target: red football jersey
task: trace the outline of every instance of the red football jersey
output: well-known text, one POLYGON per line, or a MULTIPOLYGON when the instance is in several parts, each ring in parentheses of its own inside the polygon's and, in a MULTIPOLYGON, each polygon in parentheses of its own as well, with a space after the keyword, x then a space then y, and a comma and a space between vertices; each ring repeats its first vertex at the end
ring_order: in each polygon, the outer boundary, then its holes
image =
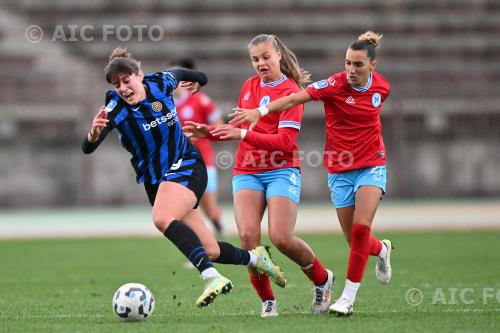
MULTIPOLYGON (((182 124, 187 120, 205 124, 209 124, 221 118, 221 112, 216 106, 210 98, 201 92, 192 95, 189 93, 183 94, 176 102, 176 108, 178 116, 182 124)), ((215 166, 214 150, 209 139, 201 138, 192 141, 199 149, 207 167, 211 167, 215 166)))
MULTIPOLYGON (((237 152, 234 174, 250 174, 263 172, 276 169, 294 167, 299 168, 300 164, 298 150, 298 146, 295 141, 291 150, 287 151, 270 151, 255 147, 244 141, 240 141, 237 152)), ((283 75, 277 82, 265 83, 257 76, 249 78, 244 84, 240 92, 238 107, 242 108, 251 109, 267 104, 274 100, 299 92, 300 88, 296 82, 283 75)), ((300 131, 304 108, 302 104, 291 109, 278 113, 269 114, 259 119, 256 126, 251 130, 257 133, 272 134, 282 133, 285 129, 289 130, 291 128, 300 131)), ((247 130, 250 124, 245 123, 240 127, 247 130)))
POLYGON ((324 157, 324 164, 329 173, 337 173, 362 168, 385 165, 386 161, 385 147, 382 136, 381 129, 380 113, 383 103, 391 92, 388 82, 379 74, 373 71, 365 87, 352 87, 347 80, 346 71, 332 75, 327 79, 316 82, 308 86, 306 90, 313 100, 320 100, 324 102, 326 122, 326 139, 324 157))

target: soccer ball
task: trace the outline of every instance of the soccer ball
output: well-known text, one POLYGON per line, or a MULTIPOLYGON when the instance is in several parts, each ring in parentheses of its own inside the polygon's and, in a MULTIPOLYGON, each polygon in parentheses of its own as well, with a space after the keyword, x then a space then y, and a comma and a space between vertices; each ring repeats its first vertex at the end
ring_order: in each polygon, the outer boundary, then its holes
POLYGON ((121 321, 140 321, 144 320, 152 314, 154 310, 155 304, 154 298, 150 290, 145 285, 138 283, 128 283, 118 288, 114 295, 112 303, 113 311, 121 321))

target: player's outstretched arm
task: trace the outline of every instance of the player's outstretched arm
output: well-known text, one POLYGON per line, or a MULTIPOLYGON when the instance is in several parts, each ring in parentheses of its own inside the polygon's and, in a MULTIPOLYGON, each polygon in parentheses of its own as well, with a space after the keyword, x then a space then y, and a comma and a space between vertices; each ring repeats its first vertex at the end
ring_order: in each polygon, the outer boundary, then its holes
POLYGON ((103 106, 94 117, 91 128, 88 133, 82 144, 82 150, 85 154, 89 154, 93 152, 99 145, 103 141, 105 137, 112 129, 108 126, 109 122, 107 118, 107 112, 105 107, 103 106))
POLYGON ((208 125, 195 122, 191 121, 185 121, 183 126, 182 129, 185 135, 189 138, 205 138, 209 135, 210 129, 208 125))
POLYGON ((193 94, 199 91, 201 87, 207 84, 208 80, 206 74, 200 71, 181 68, 179 68, 171 71, 175 76, 180 85, 188 90, 193 94))
POLYGON ((230 123, 235 126, 238 126, 247 121, 250 122, 255 122, 261 117, 271 112, 279 112, 290 109, 296 106, 307 102, 312 99, 310 95, 304 90, 298 92, 298 93, 281 98, 270 103, 265 106, 262 106, 256 109, 250 109, 234 108, 233 111, 228 117, 233 118, 230 123))

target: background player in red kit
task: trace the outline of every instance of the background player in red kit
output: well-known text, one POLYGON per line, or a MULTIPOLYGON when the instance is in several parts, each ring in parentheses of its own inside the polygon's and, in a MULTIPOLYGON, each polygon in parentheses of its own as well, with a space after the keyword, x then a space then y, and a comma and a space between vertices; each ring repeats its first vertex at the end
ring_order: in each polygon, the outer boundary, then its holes
MULTIPOLYGON (((192 94, 184 87, 179 85, 174 91, 174 99, 176 106, 177 113, 182 124, 186 121, 191 121, 213 125, 222 125, 224 122, 220 111, 216 105, 207 95, 202 92, 192 94)), ((218 203, 217 194, 217 174, 214 150, 209 139, 203 138, 192 138, 192 143, 198 148, 201 153, 207 169, 208 180, 206 189, 200 202, 201 207, 206 216, 212 223, 218 236, 221 237, 223 233, 221 221, 221 210, 218 203)), ((173 62, 172 66, 194 70, 195 66, 194 61, 188 58, 184 58, 173 62)))
MULTIPOLYGON (((330 306, 330 312, 342 315, 352 314, 356 294, 361 282, 369 254, 377 256, 376 275, 381 284, 387 284, 391 277, 390 257, 392 246, 389 240, 380 241, 371 235, 371 226, 380 200, 386 189, 386 155, 381 130, 380 113, 383 103, 389 95, 390 87, 387 81, 378 73, 374 71, 376 64, 376 49, 382 36, 368 31, 351 44, 346 52, 345 71, 332 75, 327 79, 316 82, 297 94, 280 99, 258 109, 248 110, 237 108, 233 114, 235 125, 247 121, 253 122, 270 112, 279 112, 313 100, 323 100, 326 117, 326 140, 324 156, 324 164, 328 171, 328 180, 332 201, 336 207, 340 223, 345 236, 350 245, 350 250, 346 283, 344 290, 340 298, 330 306)), ((260 123, 269 115, 259 120, 260 123)))
MULTIPOLYGON (((300 129, 303 111, 303 105, 287 108, 282 114, 274 114, 258 121, 252 131, 246 123, 240 129, 228 124, 219 127, 211 134, 222 139, 235 139, 240 140, 237 153, 233 181, 233 191, 236 221, 242 248, 253 248, 261 242, 261 221, 267 205, 269 234, 272 243, 284 254, 299 265, 314 285, 313 291, 312 314, 319 314, 327 311, 330 299, 333 273, 325 269, 309 246, 301 239, 294 235, 298 204, 300 199, 301 180, 298 147, 296 142, 300 129)), ((309 81, 309 74, 301 69, 294 54, 275 36, 263 34, 254 37, 248 46, 251 61, 257 74, 246 81, 241 89, 238 104, 240 108, 254 108, 267 104, 271 101, 300 91, 300 85, 309 81)), ((267 276, 256 274, 255 270, 250 270, 250 279, 262 301, 261 317, 278 316, 276 301, 267 276)), ((197 136, 202 136, 208 134, 208 127, 195 123, 191 123, 185 129, 197 136)))

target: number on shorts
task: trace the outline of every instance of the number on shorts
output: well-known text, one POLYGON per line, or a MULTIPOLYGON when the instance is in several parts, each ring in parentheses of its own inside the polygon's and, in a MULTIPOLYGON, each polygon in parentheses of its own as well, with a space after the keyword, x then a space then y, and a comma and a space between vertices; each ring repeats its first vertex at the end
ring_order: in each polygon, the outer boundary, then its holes
POLYGON ((292 172, 291 177, 290 175, 290 180, 294 186, 295 185, 296 185, 297 180, 296 178, 296 174, 292 172))

